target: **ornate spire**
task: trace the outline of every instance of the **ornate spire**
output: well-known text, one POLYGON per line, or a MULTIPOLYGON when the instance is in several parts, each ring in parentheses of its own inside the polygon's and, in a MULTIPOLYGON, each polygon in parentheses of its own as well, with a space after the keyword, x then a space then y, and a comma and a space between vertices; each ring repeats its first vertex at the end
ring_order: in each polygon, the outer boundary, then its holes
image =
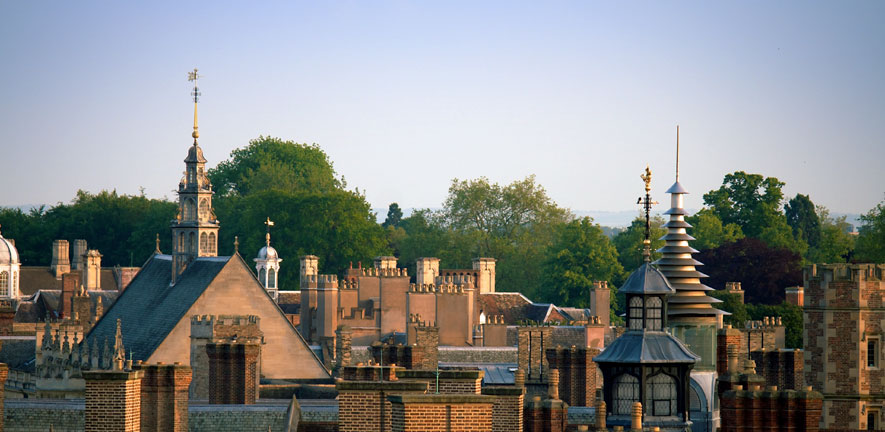
POLYGON ((704 265, 691 256, 698 251, 689 245, 689 241, 695 239, 685 231, 692 226, 685 221, 686 212, 684 208, 684 195, 688 193, 678 180, 678 163, 679 143, 677 126, 677 165, 676 174, 677 180, 666 192, 671 195, 671 208, 663 214, 669 215, 669 220, 664 226, 668 232, 660 239, 665 241, 665 246, 657 250, 663 257, 654 262, 668 279, 670 283, 676 290, 676 294, 669 299, 670 306, 668 312, 670 316, 715 316, 726 313, 710 306, 721 301, 711 297, 706 294, 711 288, 701 283, 701 279, 708 276, 696 270, 696 266, 704 265))
POLYGON ((269 219, 269 216, 264 223, 266 226, 266 246, 270 247, 270 237, 271 239, 270 230, 270 226, 274 226, 274 222, 269 219))
POLYGON ((197 138, 199 137, 198 126, 198 117, 197 106, 199 98, 201 94, 198 88, 197 81, 201 77, 198 73, 198 69, 194 68, 193 72, 188 72, 188 81, 194 83, 194 87, 191 93, 194 101, 194 123, 192 136, 194 139, 194 145, 198 144, 197 143, 197 138))

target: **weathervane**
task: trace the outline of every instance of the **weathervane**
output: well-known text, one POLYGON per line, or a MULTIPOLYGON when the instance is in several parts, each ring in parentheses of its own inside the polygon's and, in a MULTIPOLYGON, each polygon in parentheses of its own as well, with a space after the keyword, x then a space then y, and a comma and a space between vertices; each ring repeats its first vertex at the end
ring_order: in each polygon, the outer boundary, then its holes
POLYGON ((645 182, 645 196, 638 199, 637 204, 641 204, 643 206, 645 214, 645 230, 643 244, 643 255, 645 262, 650 262, 651 258, 651 253, 650 248, 651 244, 650 237, 650 210, 652 205, 659 204, 655 201, 652 201, 650 196, 652 173, 648 165, 646 166, 645 173, 639 177, 645 182))
POLYGON ((676 181, 678 184, 679 178, 679 125, 677 125, 677 139, 676 160, 676 181))
POLYGON ((266 226, 266 244, 269 248, 270 244, 270 227, 274 226, 274 222, 269 219, 269 216, 264 223, 266 226))
POLYGON ((198 79, 202 77, 202 76, 198 74, 198 69, 194 68, 193 72, 188 72, 188 82, 192 81, 194 83, 194 87, 191 93, 195 104, 194 111, 194 130, 192 136, 194 139, 194 144, 196 144, 199 136, 198 129, 197 104, 201 94, 198 88, 197 83, 198 79))

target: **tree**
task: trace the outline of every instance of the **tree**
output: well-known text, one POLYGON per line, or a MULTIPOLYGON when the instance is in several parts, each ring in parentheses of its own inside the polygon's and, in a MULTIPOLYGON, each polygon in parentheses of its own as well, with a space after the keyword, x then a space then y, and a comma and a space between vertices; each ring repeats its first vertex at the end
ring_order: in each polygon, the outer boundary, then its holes
POLYGON ((747 304, 746 308, 750 319, 755 320, 762 320, 766 317, 781 317, 785 330, 785 343, 787 348, 803 348, 803 340, 804 322, 803 311, 801 307, 784 302, 776 305, 769 305, 765 304, 759 305, 747 304))
POLYGON ((47 210, 43 207, 35 209, 26 214, 17 209, 5 209, 0 212, 0 222, 3 226, 5 237, 15 239, 23 264, 44 266, 49 264, 51 258, 50 249, 53 239, 86 239, 90 249, 98 249, 103 255, 102 264, 106 266, 140 266, 155 250, 156 234, 160 234, 162 248, 170 247, 169 223, 174 218, 177 207, 175 203, 163 200, 149 199, 143 196, 120 195, 113 191, 104 191, 94 194, 80 190, 71 204, 59 204, 47 210))
MULTIPOLYGON (((645 232, 645 220, 644 216, 638 216, 627 229, 614 236, 613 243, 618 253, 618 259, 625 272, 617 283, 620 284, 629 273, 636 269, 642 264, 644 259, 642 255, 645 232)), ((654 252, 664 245, 666 241, 659 239, 666 234, 666 230, 663 226, 665 220, 660 216, 655 216, 650 219, 650 229, 651 249, 652 253, 651 260, 653 261, 660 258, 661 254, 654 252)))
POLYGON ((696 239, 690 245, 699 250, 703 250, 715 248, 725 243, 736 241, 744 237, 743 233, 739 225, 732 223, 724 225, 720 219, 709 209, 703 209, 691 216, 686 218, 687 222, 692 225, 688 232, 696 239))
POLYGON ((243 195, 270 189, 301 193, 322 193, 344 188, 344 181, 338 178, 327 155, 319 146, 295 143, 277 138, 261 136, 253 140, 245 147, 231 151, 230 159, 220 162, 217 167, 208 171, 209 178, 218 196, 243 195))
POLYGON ((715 304, 715 308, 731 313, 731 315, 725 316, 725 322, 736 328, 743 328, 749 316, 748 314, 747 307, 741 299, 739 295, 722 290, 711 291, 712 297, 722 300, 722 303, 715 304))
MULTIPOLYGON (((542 275, 545 284, 544 299, 549 302, 577 307, 590 307, 589 293, 594 281, 603 280, 612 282, 624 271, 617 259, 617 251, 598 225, 594 225, 591 218, 586 217, 558 226, 553 244, 548 247, 542 275)), ((610 296, 613 302, 615 296, 610 296)))
POLYGON ((830 217, 828 209, 822 206, 817 206, 817 214, 821 227, 821 233, 820 240, 817 246, 810 248, 806 257, 809 262, 814 263, 839 263, 848 262, 853 253, 855 238, 849 233, 850 225, 846 220, 846 216, 841 216, 837 218, 830 217))
POLYGON ((382 224, 382 226, 387 227, 398 227, 403 217, 403 213, 398 204, 399 203, 390 203, 388 211, 387 216, 385 220, 382 224))
POLYGON ((802 284, 801 256, 787 249, 773 248, 761 240, 752 238, 744 238, 731 243, 727 243, 713 249, 703 251, 695 257, 704 264, 701 270, 709 276, 705 283, 715 288, 724 287, 725 283, 732 281, 741 282, 748 303, 778 304, 785 300, 784 288, 802 284))
POLYGON ((867 213, 860 216, 862 224, 859 228, 859 234, 856 241, 855 257, 854 258, 856 262, 877 263, 885 263, 885 201, 883 201, 867 213))
POLYGON ((371 262, 375 256, 390 254, 384 229, 377 223, 369 205, 362 196, 354 192, 342 191, 319 194, 308 194, 276 190, 267 190, 240 197, 229 197, 216 207, 216 213, 222 224, 219 242, 220 253, 233 254, 234 235, 239 237, 239 252, 249 262, 265 243, 265 227, 263 222, 268 217, 275 222, 272 232, 272 243, 285 261, 279 275, 281 289, 292 290, 299 288, 298 258, 305 255, 319 256, 321 272, 338 274, 359 261, 371 262))
POLYGON ((802 239, 795 239, 781 209, 783 197, 782 188, 786 184, 773 177, 764 177, 758 174, 749 174, 741 171, 724 176, 723 184, 719 189, 711 191, 703 196, 705 204, 725 225, 733 223, 740 226, 745 236, 761 239, 773 247, 789 249, 800 254, 805 254, 808 244, 802 239))
POLYGON ((785 206, 785 215, 789 226, 791 227, 794 237, 803 239, 811 248, 818 246, 821 239, 821 222, 818 216, 815 206, 807 195, 797 194, 794 198, 790 199, 785 206))

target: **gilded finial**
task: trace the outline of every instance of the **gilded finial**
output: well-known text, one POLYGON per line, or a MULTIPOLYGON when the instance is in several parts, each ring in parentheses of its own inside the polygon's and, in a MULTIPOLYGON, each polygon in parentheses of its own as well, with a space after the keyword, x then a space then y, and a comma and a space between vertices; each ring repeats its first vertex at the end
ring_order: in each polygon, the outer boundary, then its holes
POLYGON ((192 136, 194 139, 194 144, 196 145, 199 134, 198 129, 198 125, 197 106, 199 98, 201 94, 198 88, 197 83, 198 79, 202 77, 202 76, 198 74, 198 69, 194 68, 193 72, 188 72, 188 81, 194 82, 194 87, 191 93, 195 104, 194 111, 194 123, 192 136))
POLYGON ((269 216, 264 223, 266 226, 266 246, 270 247, 270 226, 274 226, 274 222, 269 219, 269 216))
POLYGON ((648 164, 645 170, 646 172, 639 177, 645 182, 645 196, 638 199, 637 204, 641 204, 643 206, 645 214, 645 230, 643 244, 643 257, 645 262, 650 262, 651 260, 650 220, 650 210, 652 205, 657 204, 657 202, 652 201, 650 196, 652 173, 648 164))
POLYGON ((156 243, 155 252, 156 254, 160 254, 162 253, 160 249, 160 237, 158 233, 156 235, 156 243))
POLYGON ((238 253, 238 247, 239 245, 238 236, 235 236, 234 245, 235 249, 235 253, 238 253))

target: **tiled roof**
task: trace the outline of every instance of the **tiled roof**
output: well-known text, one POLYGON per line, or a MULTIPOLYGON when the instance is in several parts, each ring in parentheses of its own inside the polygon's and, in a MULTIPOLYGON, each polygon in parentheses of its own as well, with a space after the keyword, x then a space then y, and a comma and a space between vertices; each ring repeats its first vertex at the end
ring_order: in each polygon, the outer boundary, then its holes
MULTIPOLYGON (((35 266, 22 266, 20 273, 20 293, 23 297, 35 294, 39 290, 60 290, 62 283, 60 279, 56 279, 49 267, 35 266)), ((100 286, 103 291, 110 290, 117 290, 118 282, 116 277, 112 268, 103 268, 100 273, 100 286)))
MULTIPOLYGON (((40 290, 29 298, 19 302, 14 320, 14 322, 21 323, 32 323, 43 322, 48 314, 50 318, 55 319, 59 318, 59 314, 61 290, 40 290)), ((86 291, 92 302, 92 312, 94 313, 98 298, 102 297, 102 305, 105 312, 115 301, 121 292, 115 290, 107 291, 103 290, 99 291, 91 291, 86 291)))
POLYGON ((117 319, 121 319, 124 347, 134 360, 146 360, 155 350, 229 261, 231 257, 198 258, 189 264, 174 286, 171 285, 171 255, 153 255, 126 289, 109 309, 86 337, 87 343, 102 346, 105 338, 112 342, 115 334, 117 319))
POLYGON ((506 324, 514 325, 524 321, 539 322, 565 322, 573 320, 582 320, 589 316, 589 309, 567 308, 562 308, 546 303, 534 303, 520 293, 504 292, 479 294, 479 307, 486 316, 502 315, 506 324))
POLYGON ((665 332, 637 331, 628 331, 604 349, 602 353, 593 359, 596 363, 616 363, 637 364, 660 363, 694 363, 701 358, 689 350, 676 338, 665 332))
POLYGON ((6 364, 10 369, 28 372, 33 372, 35 368, 34 360, 35 356, 36 338, 26 338, 18 337, 8 338, 4 337, 2 340, 2 350, 0 350, 0 363, 6 364))

